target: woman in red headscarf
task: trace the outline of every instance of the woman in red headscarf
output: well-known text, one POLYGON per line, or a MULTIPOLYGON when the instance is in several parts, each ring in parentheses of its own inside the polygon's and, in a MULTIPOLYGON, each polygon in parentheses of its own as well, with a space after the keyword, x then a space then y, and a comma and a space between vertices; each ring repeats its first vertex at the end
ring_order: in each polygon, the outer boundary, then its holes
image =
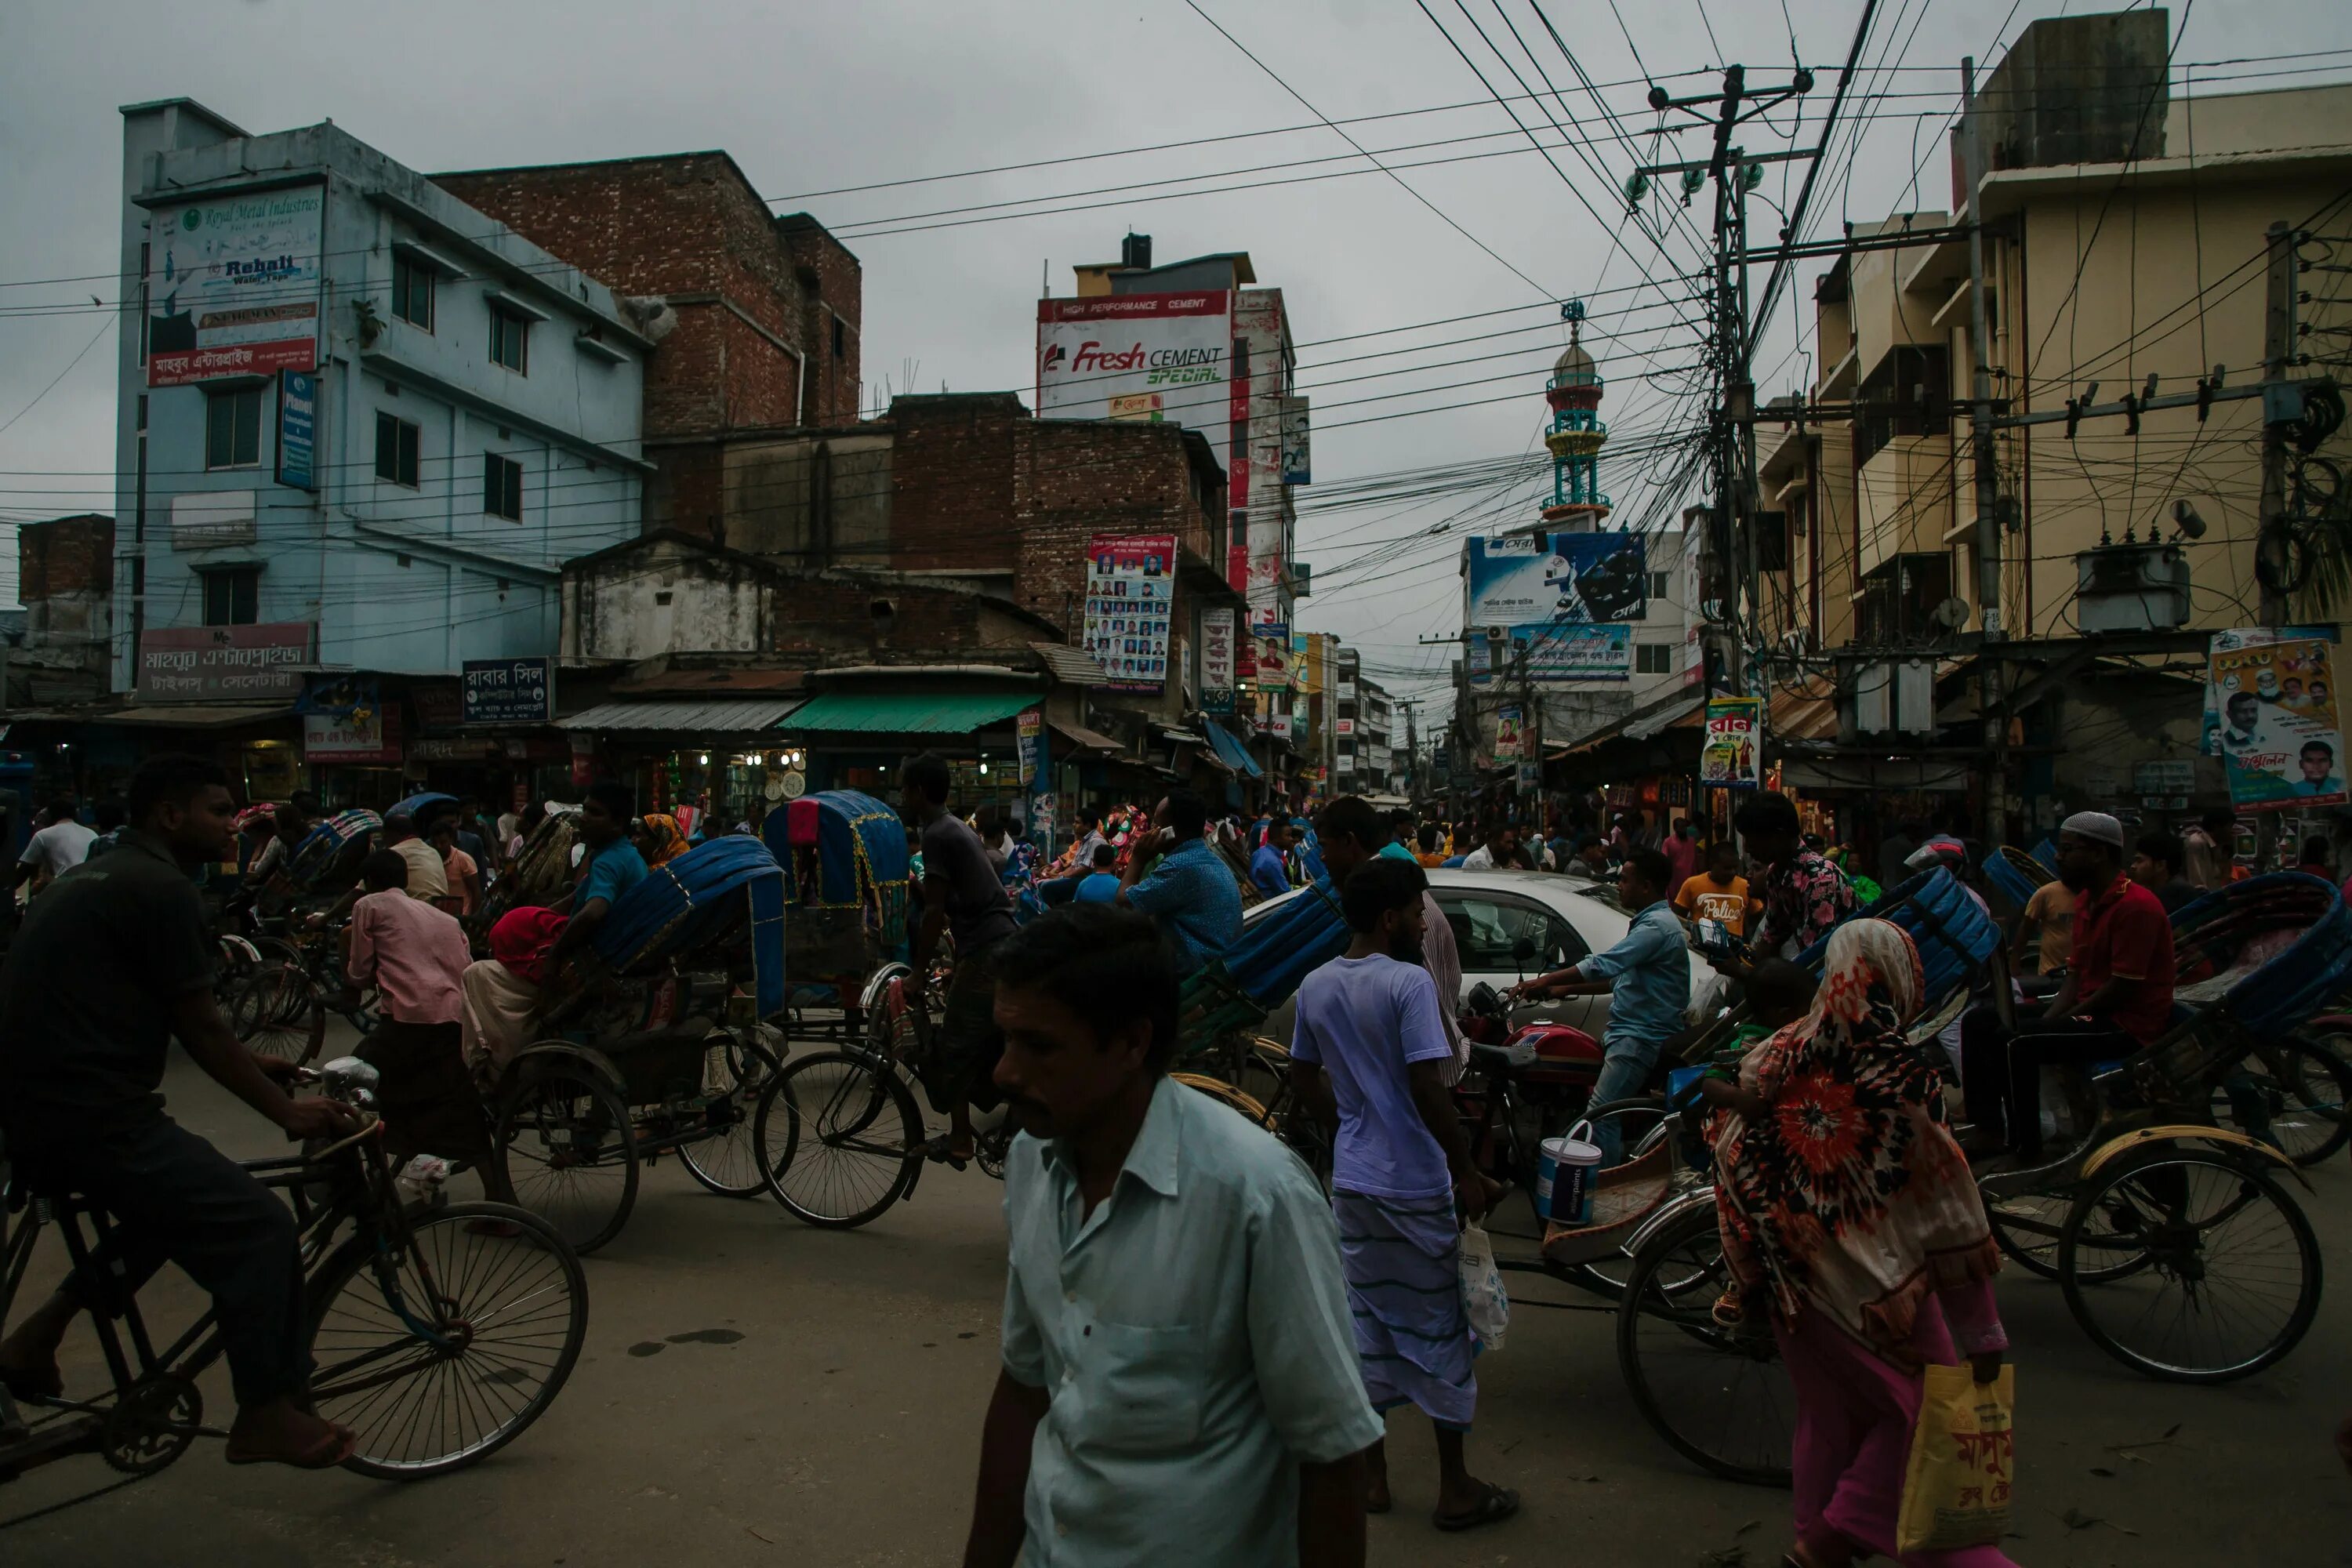
POLYGON ((556 941, 569 921, 565 916, 542 907, 521 907, 509 911, 492 925, 488 937, 491 958, 469 964, 461 976, 463 1053, 480 1079, 494 1079, 508 1060, 529 1041, 540 994, 556 941))

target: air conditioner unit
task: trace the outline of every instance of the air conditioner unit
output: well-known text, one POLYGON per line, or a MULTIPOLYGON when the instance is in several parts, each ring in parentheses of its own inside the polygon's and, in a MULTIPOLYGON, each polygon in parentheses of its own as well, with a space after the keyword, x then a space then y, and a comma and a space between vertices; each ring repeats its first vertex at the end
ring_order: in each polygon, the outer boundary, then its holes
POLYGON ((2077 553, 2078 586, 2075 621, 2083 634, 2129 633, 2177 629, 2188 622, 2190 607, 2189 565, 2179 546, 2151 542, 2102 546, 2077 553))

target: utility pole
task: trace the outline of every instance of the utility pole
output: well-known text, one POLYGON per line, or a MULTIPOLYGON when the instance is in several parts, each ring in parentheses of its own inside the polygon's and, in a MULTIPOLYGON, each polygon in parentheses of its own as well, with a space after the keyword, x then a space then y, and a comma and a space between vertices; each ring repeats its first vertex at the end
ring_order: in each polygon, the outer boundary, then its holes
MULTIPOLYGON (((2288 457, 2282 423, 2300 416, 2299 398, 2291 400, 2286 391, 2286 373, 2294 352, 2297 273, 2295 236, 2283 220, 2268 226, 2269 265, 2264 352, 2263 441, 2257 559, 2286 563, 2286 552, 2273 552, 2272 545, 2284 534, 2288 457)), ((2287 595, 2277 584, 2282 574, 2278 570, 2257 573, 2262 581, 2260 619, 2265 626, 2277 627, 2290 614, 2287 595)))
POLYGON ((1415 714, 1418 700, 1400 699, 1397 705, 1403 712, 1407 736, 1405 778, 1408 799, 1416 794, 1420 779, 1420 766, 1415 714))
POLYGON ((1996 847, 2008 842, 2009 815, 2006 783, 2009 724, 2003 707, 2004 679, 1999 647, 2006 639, 2001 620, 2000 536, 1998 517, 1998 479, 1980 185, 1985 176, 1982 128, 1976 100, 1974 58, 1963 58, 1962 68, 1965 175, 1969 210, 1969 255, 1970 285, 1971 429, 1976 511, 1975 525, 1981 636, 1977 665, 1980 719, 1992 763, 1986 775, 1986 841, 1996 847))

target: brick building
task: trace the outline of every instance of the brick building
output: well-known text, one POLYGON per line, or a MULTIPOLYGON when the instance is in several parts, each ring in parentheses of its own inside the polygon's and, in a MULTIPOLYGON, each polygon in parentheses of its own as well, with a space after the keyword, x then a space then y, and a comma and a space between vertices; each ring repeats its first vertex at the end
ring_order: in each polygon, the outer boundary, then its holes
POLYGON ((857 259, 808 214, 775 216, 730 155, 711 151, 583 163, 469 171, 433 176, 441 186, 625 295, 658 346, 646 362, 644 450, 659 470, 648 492, 647 527, 686 529, 723 543, 730 540, 724 489, 731 447, 747 437, 793 426, 848 425, 858 417, 863 271, 857 259))
POLYGON ((0 709, 91 700, 105 693, 111 621, 114 519, 104 514, 80 514, 22 525, 17 531, 20 603, 24 605, 22 637, 8 651, 5 679, 0 679, 0 709))

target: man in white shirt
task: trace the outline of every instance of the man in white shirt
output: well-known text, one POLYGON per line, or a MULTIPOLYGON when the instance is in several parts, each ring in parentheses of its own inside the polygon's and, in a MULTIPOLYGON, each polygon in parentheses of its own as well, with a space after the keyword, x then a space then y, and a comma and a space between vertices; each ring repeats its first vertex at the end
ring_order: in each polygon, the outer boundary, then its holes
POLYGON ((35 891, 84 861, 96 833, 78 820, 76 802, 69 795, 54 800, 42 815, 42 826, 30 837, 17 864, 12 887, 22 886, 28 879, 36 881, 35 891))

